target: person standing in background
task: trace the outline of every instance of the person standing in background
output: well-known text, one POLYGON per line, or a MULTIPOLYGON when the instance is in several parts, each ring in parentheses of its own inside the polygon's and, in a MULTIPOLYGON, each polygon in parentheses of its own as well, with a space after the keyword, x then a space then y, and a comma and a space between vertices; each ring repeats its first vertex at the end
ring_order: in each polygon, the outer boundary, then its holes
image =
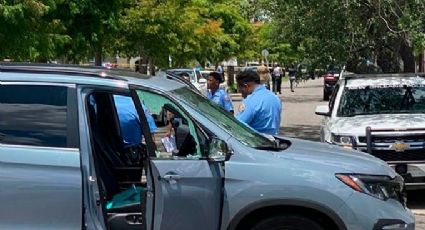
POLYGON ((267 67, 263 62, 259 67, 258 65, 257 72, 258 73, 260 80, 260 84, 264 85, 267 89, 270 89, 270 75, 269 71, 267 67))
POLYGON ((224 82, 223 81, 223 80, 220 73, 216 72, 211 72, 208 77, 207 80, 207 90, 208 88, 207 95, 206 95, 208 99, 216 103, 226 110, 227 111, 233 114, 233 105, 230 97, 224 89, 220 88, 220 83, 224 82))
POLYGON ((273 92, 281 94, 281 86, 282 78, 284 75, 284 73, 281 67, 276 63, 274 68, 273 71, 273 92))
POLYGON ((294 84, 296 80, 296 75, 297 71, 294 65, 295 64, 291 64, 291 65, 288 70, 288 74, 290 82, 290 86, 291 92, 294 92, 294 84))

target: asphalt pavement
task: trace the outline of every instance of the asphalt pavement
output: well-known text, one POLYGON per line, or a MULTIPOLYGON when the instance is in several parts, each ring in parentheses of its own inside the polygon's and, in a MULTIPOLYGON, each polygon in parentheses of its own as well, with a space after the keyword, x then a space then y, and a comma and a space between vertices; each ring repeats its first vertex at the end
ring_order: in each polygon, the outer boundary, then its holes
MULTIPOLYGON (((282 82, 282 94, 279 96, 283 103, 283 108, 281 120, 281 132, 284 136, 293 137, 315 141, 320 141, 320 126, 322 117, 315 115, 315 108, 319 105, 325 105, 329 102, 323 100, 323 78, 312 80, 305 82, 300 82, 299 85, 295 88, 295 92, 291 92, 289 86, 289 82, 282 82)), ((420 191, 408 192, 408 206, 415 213, 417 230, 425 230, 425 195, 425 190, 420 191)), ((232 94, 232 98, 235 110, 236 111, 242 100, 241 94, 232 94)))

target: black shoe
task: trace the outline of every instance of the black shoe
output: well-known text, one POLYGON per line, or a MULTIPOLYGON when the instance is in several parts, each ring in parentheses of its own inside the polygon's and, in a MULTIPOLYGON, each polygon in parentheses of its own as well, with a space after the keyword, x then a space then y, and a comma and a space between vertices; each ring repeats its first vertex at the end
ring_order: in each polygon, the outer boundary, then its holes
POLYGON ((294 92, 294 90, 291 90, 291 92, 294 92))

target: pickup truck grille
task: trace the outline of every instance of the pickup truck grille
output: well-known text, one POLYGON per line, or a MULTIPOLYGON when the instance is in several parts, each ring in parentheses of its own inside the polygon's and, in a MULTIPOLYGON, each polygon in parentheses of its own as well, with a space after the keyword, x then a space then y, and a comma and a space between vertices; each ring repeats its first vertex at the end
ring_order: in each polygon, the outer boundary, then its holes
MULTIPOLYGON (((425 134, 417 134, 419 135, 415 135, 395 136, 373 136, 372 138, 372 142, 381 143, 394 143, 401 140, 407 143, 412 142, 420 142, 425 143, 425 134)), ((360 143, 362 143, 366 144, 367 141, 365 136, 361 136, 358 138, 360 143)))
POLYGON ((362 151, 367 152, 376 157, 388 162, 415 161, 425 161, 425 128, 409 129, 400 129, 396 130, 392 129, 373 129, 368 127, 366 130, 366 137, 362 136, 357 138, 359 142, 357 148, 362 151), (368 147, 367 138, 368 134, 370 137, 370 142, 368 147))
POLYGON ((401 161, 420 161, 425 160, 425 149, 419 149, 415 150, 407 150, 403 152, 397 152, 393 150, 373 150, 371 154, 372 155, 383 160, 388 162, 401 161))

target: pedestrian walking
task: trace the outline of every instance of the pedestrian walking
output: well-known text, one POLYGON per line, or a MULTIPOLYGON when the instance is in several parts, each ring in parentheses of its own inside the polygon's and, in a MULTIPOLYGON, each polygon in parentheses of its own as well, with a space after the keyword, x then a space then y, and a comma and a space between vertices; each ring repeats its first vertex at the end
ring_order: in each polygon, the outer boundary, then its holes
POLYGON ((258 73, 260 80, 260 84, 264 85, 267 89, 270 89, 270 73, 267 66, 263 63, 259 66, 258 65, 257 72, 258 73))
POLYGON ((223 79, 220 73, 216 72, 211 72, 208 77, 207 80, 207 95, 206 95, 208 99, 216 103, 227 111, 233 113, 234 112, 233 107, 232 101, 230 97, 224 89, 220 88, 220 83, 222 83, 223 79))
POLYGON ((281 86, 282 78, 284 75, 284 73, 281 67, 277 64, 275 64, 275 68, 274 68, 272 73, 273 85, 273 92, 281 94, 281 86))
POLYGON ((294 84, 296 81, 296 75, 297 71, 294 65, 295 64, 291 64, 291 65, 288 70, 288 74, 290 82, 290 86, 291 92, 294 92, 294 84))
POLYGON ((264 85, 261 84, 259 74, 253 71, 245 71, 239 73, 236 78, 238 90, 244 99, 239 107, 236 117, 239 120, 243 122, 258 132, 271 135, 275 135, 279 133, 282 104, 279 98, 270 91, 266 89, 264 85))

